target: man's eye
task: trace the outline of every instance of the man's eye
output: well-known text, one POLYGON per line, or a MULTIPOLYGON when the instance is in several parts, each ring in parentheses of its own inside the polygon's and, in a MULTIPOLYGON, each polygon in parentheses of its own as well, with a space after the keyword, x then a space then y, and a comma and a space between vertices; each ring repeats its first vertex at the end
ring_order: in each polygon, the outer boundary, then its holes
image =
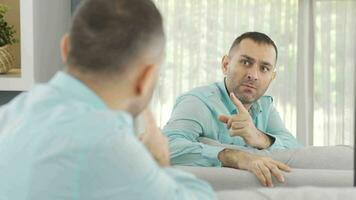
POLYGON ((271 70, 267 67, 265 66, 262 66, 262 70, 263 72, 267 72, 271 70))
POLYGON ((247 65, 245 66, 252 64, 247 60, 243 60, 240 62, 244 65, 247 65))

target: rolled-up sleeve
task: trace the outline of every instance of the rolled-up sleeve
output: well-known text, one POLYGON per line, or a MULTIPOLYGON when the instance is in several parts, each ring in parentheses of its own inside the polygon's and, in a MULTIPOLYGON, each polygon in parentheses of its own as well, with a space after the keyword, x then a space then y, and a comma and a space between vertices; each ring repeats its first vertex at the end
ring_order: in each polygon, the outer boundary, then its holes
POLYGON ((274 143, 268 148, 271 149, 286 149, 297 148, 302 147, 302 145, 298 143, 298 142, 295 137, 291 134, 285 126, 278 112, 273 105, 270 110, 268 122, 267 127, 265 133, 274 139, 274 143))
POLYGON ((180 165, 201 166, 221 166, 221 163, 218 159, 218 153, 224 149, 223 147, 212 146, 200 143, 197 139, 213 129, 213 121, 211 112, 207 106, 198 98, 192 95, 187 95, 178 99, 169 121, 164 128, 163 132, 169 139, 172 164, 180 165))

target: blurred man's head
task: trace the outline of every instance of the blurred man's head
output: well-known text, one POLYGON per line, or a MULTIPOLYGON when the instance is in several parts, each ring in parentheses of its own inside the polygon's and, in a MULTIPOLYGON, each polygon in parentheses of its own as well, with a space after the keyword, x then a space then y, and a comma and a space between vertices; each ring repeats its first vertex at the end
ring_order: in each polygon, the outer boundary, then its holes
POLYGON ((222 62, 222 69, 226 79, 226 86, 229 92, 233 92, 240 100, 244 104, 251 104, 256 101, 265 93, 276 74, 275 70, 278 53, 275 43, 265 34, 257 32, 247 32, 236 38, 231 47, 228 55, 224 56, 222 62))
POLYGON ((84 0, 75 12, 69 35, 64 37, 62 41, 62 56, 67 65, 67 71, 88 85, 97 93, 104 93, 100 96, 105 100, 105 94, 111 88, 120 88, 122 91, 111 91, 111 93, 128 93, 130 97, 128 108, 133 115, 136 115, 146 106, 150 99, 153 91, 158 74, 159 65, 163 58, 165 41, 161 15, 154 4, 149 0, 84 0))

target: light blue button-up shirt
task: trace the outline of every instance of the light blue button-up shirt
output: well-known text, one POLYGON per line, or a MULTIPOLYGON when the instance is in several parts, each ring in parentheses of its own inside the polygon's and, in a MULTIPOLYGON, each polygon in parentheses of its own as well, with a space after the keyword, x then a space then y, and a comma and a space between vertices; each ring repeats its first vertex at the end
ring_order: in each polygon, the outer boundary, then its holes
POLYGON ((8 104, 0 108, 0 200, 22 200, 26 199, 43 200, 92 200, 147 199, 178 199, 216 199, 210 186, 204 182, 197 179, 192 175, 170 168, 160 168, 146 149, 135 137, 132 126, 132 117, 127 113, 110 110, 97 95, 79 81, 66 73, 60 72, 47 84, 37 86, 29 92, 21 94, 8 104))
MULTIPOLYGON (((178 165, 205 166, 222 166, 217 157, 218 153, 223 150, 223 147, 212 146, 200 143, 198 140, 199 137, 206 137, 217 141, 224 144, 243 146, 250 148, 240 136, 231 137, 226 125, 218 120, 218 115, 233 115, 238 113, 237 108, 230 99, 227 91, 224 82, 220 82, 206 86, 197 88, 178 97, 170 119, 163 129, 164 134, 168 136, 170 144, 171 158, 172 163, 178 165)), ((297 148, 301 146, 286 128, 278 113, 272 103, 273 99, 269 96, 262 96, 259 100, 253 103, 249 111, 256 128, 273 138, 275 142, 266 150, 297 148)))

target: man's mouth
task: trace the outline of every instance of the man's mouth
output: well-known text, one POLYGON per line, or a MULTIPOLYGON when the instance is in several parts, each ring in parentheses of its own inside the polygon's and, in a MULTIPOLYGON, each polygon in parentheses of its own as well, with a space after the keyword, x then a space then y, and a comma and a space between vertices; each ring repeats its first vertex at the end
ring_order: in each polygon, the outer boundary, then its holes
POLYGON ((242 86, 247 87, 247 88, 256 90, 257 89, 254 85, 246 83, 245 83, 243 84, 242 85, 242 86))

